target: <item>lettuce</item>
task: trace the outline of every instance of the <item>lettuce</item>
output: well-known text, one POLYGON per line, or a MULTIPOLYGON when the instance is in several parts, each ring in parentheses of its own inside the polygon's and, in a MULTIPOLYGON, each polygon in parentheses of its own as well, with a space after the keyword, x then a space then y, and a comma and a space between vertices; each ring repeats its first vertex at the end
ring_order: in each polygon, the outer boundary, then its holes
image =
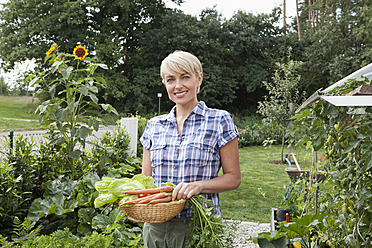
POLYGON ((133 199, 139 197, 136 195, 129 195, 122 192, 126 191, 147 189, 150 188, 155 188, 154 179, 150 176, 146 176, 142 174, 138 174, 130 178, 124 178, 118 179, 106 177, 103 177, 102 180, 95 183, 95 189, 101 194, 95 199, 94 204, 95 208, 98 208, 106 204, 115 202, 120 198, 121 200, 126 199, 125 201, 133 199))
POLYGON ((117 196, 116 196, 112 194, 99 194, 99 196, 94 200, 94 204, 95 208, 98 208, 106 204, 114 202, 117 200, 117 196))

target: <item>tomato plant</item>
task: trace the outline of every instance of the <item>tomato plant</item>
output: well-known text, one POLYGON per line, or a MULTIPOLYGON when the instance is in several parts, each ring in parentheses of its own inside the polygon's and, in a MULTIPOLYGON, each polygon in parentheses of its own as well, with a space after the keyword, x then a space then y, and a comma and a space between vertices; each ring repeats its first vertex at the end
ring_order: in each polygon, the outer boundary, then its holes
MULTIPOLYGON (((345 247, 372 247, 372 193, 371 189, 372 175, 372 107, 337 107, 323 100, 319 100, 300 112, 293 118, 294 122, 292 133, 296 134, 297 146, 303 146, 310 147, 313 155, 321 151, 322 159, 315 167, 324 171, 327 175, 327 180, 320 185, 319 204, 319 211, 322 215, 317 215, 309 208, 309 204, 304 204, 303 197, 294 198, 291 202, 298 209, 298 205, 303 209, 307 205, 306 211, 299 211, 304 213, 293 221, 298 224, 304 222, 314 224, 314 229, 306 233, 295 233, 301 237, 301 244, 306 247, 345 247)), ((293 231, 299 228, 291 229, 292 224, 286 225, 280 225, 283 231, 280 235, 275 233, 258 235, 272 243, 285 239, 291 240, 293 231)), ((351 80, 329 93, 332 95, 344 95, 363 84, 371 84, 372 80, 365 79, 361 80, 351 80)), ((314 192, 313 184, 309 189, 314 192)), ((292 240, 292 245, 299 243, 292 240)))
MULTIPOLYGON (((320 207, 321 211, 327 214, 326 219, 331 219, 335 218, 335 224, 327 228, 327 233, 334 245, 341 247, 370 247, 372 240, 372 228, 371 224, 372 214, 370 206, 372 205, 371 183, 372 179, 371 171, 372 167, 372 124, 371 107, 360 108, 352 107, 336 107, 325 101, 320 100, 311 107, 303 110, 297 115, 297 126, 303 126, 303 122, 308 123, 308 128, 305 133, 306 134, 299 143, 304 142, 309 142, 315 151, 324 150, 326 161, 323 165, 329 176, 328 182, 330 187, 322 187, 324 200, 320 207)), ((371 80, 365 79, 360 81, 354 80, 348 82, 342 86, 335 89, 331 94, 336 95, 344 95, 362 84, 371 84, 371 80)))

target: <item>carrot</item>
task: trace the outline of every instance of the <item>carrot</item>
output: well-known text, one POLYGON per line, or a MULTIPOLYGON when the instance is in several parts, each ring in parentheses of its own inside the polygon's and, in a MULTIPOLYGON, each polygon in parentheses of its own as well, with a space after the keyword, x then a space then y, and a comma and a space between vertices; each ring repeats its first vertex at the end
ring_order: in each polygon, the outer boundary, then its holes
POLYGON ((138 202, 140 198, 138 198, 136 199, 130 200, 121 204, 120 205, 120 206, 133 204, 138 203, 138 202))
POLYGON ((173 187, 171 186, 165 186, 163 187, 155 188, 139 190, 135 190, 123 192, 123 193, 128 194, 138 194, 136 195, 143 194, 154 194, 164 192, 171 192, 173 191, 173 187))
POLYGON ((149 203, 152 204, 163 203, 170 202, 172 198, 172 196, 166 196, 166 197, 158 199, 151 200, 149 203))
POLYGON ((140 201, 144 199, 150 198, 153 196, 151 195, 148 196, 140 198, 133 199, 123 203, 119 206, 122 206, 123 205, 136 204, 140 201))
POLYGON ((141 201, 151 200, 156 194, 153 194, 140 198, 133 199, 128 201, 121 204, 120 206, 124 205, 135 204, 139 203, 141 201))
POLYGON ((167 196, 167 192, 163 192, 155 194, 154 194, 149 197, 145 197, 140 199, 142 200, 137 203, 140 204, 148 203, 152 200, 163 198, 167 196))

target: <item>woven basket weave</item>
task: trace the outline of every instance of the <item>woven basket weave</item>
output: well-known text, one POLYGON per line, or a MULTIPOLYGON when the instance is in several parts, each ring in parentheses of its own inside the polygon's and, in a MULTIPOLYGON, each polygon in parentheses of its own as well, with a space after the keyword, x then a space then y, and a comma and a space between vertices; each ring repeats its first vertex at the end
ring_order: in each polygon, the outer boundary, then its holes
POLYGON ((156 223, 163 222, 167 221, 171 219, 181 212, 184 207, 186 200, 182 199, 182 200, 166 203, 150 204, 136 204, 132 206, 126 207, 121 207, 121 209, 127 217, 131 220, 138 222, 156 223))

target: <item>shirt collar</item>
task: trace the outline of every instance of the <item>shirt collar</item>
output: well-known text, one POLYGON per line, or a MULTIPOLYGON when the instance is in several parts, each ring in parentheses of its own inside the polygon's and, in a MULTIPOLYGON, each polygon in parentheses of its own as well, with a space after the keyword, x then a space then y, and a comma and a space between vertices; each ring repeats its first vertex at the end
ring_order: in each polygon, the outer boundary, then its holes
MULTIPOLYGON (((199 102, 191 112, 190 114, 190 116, 192 112, 193 113, 198 115, 205 116, 206 113, 208 108, 204 102, 203 101, 199 101, 199 102)), ((175 105, 167 115, 162 116, 161 121, 168 121, 174 123, 176 123, 176 120, 175 115, 176 107, 175 105)))

